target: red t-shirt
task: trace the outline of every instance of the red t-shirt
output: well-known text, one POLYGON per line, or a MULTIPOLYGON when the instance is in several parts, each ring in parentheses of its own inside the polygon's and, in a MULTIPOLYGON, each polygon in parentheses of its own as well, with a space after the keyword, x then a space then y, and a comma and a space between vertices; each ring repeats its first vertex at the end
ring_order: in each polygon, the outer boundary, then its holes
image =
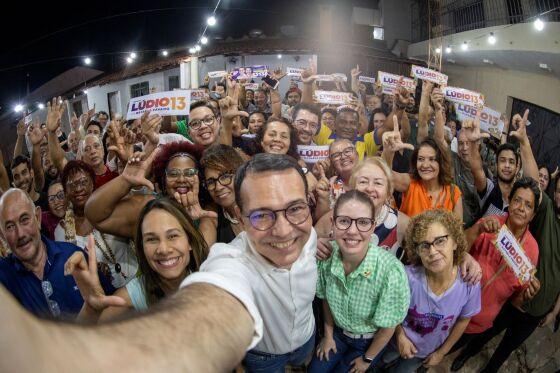
POLYGON ((104 173, 100 175, 96 175, 95 180, 95 189, 99 188, 100 187, 111 180, 119 176, 119 174, 110 170, 107 166, 105 171, 104 173))
MULTIPOLYGON (((484 233, 478 236, 471 249, 470 254, 477 260, 481 267, 483 272, 481 283, 482 291, 481 298, 481 311, 476 316, 472 317, 464 333, 480 333, 491 327, 495 318, 505 303, 511 296, 525 289, 529 284, 522 285, 520 284, 513 271, 507 264, 499 251, 494 244, 497 234, 484 233), (484 285, 500 270, 501 265, 505 265, 504 270, 487 286, 484 285)), ((538 258, 538 244, 527 228, 521 239, 520 244, 530 261, 536 265, 538 258)), ((500 221, 501 225, 505 224, 508 214, 501 216, 494 216, 500 221)))

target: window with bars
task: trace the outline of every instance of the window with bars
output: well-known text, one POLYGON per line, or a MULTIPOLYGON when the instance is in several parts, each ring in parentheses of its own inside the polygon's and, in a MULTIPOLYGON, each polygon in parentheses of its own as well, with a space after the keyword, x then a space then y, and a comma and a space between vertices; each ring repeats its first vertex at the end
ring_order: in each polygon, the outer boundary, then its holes
POLYGON ((133 98, 149 94, 150 93, 149 88, 149 83, 150 82, 146 81, 145 82, 135 83, 137 84, 132 84, 130 87, 130 97, 133 98))

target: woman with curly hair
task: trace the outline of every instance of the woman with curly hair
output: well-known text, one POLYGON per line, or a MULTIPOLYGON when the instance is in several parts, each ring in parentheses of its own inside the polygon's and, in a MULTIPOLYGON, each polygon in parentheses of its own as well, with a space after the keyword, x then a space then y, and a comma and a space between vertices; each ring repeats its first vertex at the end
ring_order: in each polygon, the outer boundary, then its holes
POLYGON ((481 304, 481 292, 480 285, 470 285, 462 280, 458 264, 468 249, 461 221, 450 212, 442 209, 437 209, 424 212, 412 218, 406 232, 405 249, 411 264, 405 267, 411 292, 411 298, 407 316, 401 325, 397 327, 394 337, 382 359, 384 363, 390 364, 392 372, 414 372, 422 365, 426 368, 439 364, 453 346, 460 338, 472 317, 480 312, 481 304))
MULTIPOLYGON (((112 297, 106 297, 98 280, 96 271, 92 271, 96 266, 86 264, 86 260, 82 252, 77 252, 65 263, 65 271, 74 276, 85 302, 79 317, 82 321, 93 321, 111 319, 132 309, 142 312, 157 303, 163 298, 176 292, 184 278, 193 272, 197 271, 206 257, 207 247, 206 243, 181 205, 170 199, 163 197, 150 200, 142 209, 136 227, 136 251, 139 261, 141 274, 116 291, 112 297)), ((96 255, 88 257, 91 264, 96 263, 96 255)))
POLYGON ((108 233, 130 238, 134 237, 134 229, 142 208, 159 194, 173 198, 182 204, 191 218, 198 223, 198 227, 204 237, 214 235, 216 213, 202 209, 199 199, 198 161, 203 148, 186 142, 173 142, 160 147, 149 155, 137 153, 130 158, 122 174, 105 185, 94 193, 86 206, 86 215, 92 224, 101 231, 108 233), (157 187, 147 178, 151 170, 153 174, 153 178, 157 187))

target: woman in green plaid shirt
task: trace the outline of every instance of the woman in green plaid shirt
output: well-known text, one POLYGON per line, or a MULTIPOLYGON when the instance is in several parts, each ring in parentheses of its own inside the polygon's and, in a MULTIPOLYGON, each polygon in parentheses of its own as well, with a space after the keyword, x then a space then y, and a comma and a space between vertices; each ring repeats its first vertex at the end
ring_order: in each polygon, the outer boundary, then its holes
POLYGON ((395 327, 401 323, 408 310, 410 295, 407 278, 403 265, 394 255, 370 243, 370 237, 374 228, 374 206, 367 195, 358 191, 349 191, 338 198, 333 211, 333 252, 329 259, 318 262, 317 297, 323 299, 324 323, 324 337, 321 341, 309 368, 310 372, 344 371, 353 373, 364 372, 376 363, 382 351, 394 333, 395 327))

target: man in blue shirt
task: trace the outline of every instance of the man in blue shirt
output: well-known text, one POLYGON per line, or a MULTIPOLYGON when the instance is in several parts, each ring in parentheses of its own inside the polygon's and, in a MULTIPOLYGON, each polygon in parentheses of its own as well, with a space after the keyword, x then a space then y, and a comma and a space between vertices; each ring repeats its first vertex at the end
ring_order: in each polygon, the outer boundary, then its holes
MULTIPOLYGON (((64 275, 64 266, 68 258, 76 251, 82 249, 72 244, 52 241, 40 235, 40 222, 41 212, 40 207, 35 207, 32 200, 24 191, 12 187, 0 198, 0 227, 12 252, 7 258, 0 260, 0 281, 25 308, 34 314, 42 318, 73 319, 79 312, 83 304, 83 300, 73 277, 64 275)), ((100 274, 100 278, 105 289, 110 293, 114 290, 100 274)))

